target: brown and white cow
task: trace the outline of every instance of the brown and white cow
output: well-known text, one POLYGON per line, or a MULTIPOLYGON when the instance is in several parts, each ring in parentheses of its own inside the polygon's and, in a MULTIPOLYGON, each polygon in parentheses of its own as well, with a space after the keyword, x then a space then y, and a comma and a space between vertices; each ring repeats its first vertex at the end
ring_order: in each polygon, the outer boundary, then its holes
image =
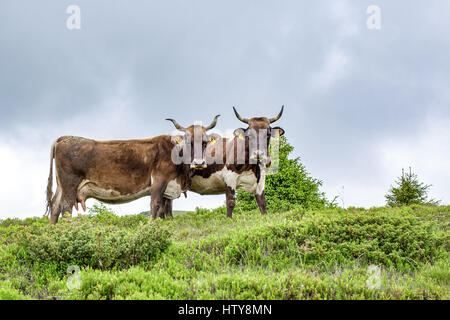
MULTIPOLYGON (((248 124, 248 128, 239 128, 234 131, 234 138, 230 139, 218 139, 215 144, 209 143, 206 150, 207 156, 215 162, 208 161, 208 165, 204 170, 195 172, 190 185, 189 190, 203 195, 226 194, 227 217, 232 217, 232 212, 235 205, 235 193, 237 189, 242 189, 254 195, 261 213, 263 214, 267 213, 265 195, 264 191, 265 185, 265 176, 267 171, 271 164, 269 152, 270 137, 284 135, 284 130, 279 127, 271 127, 272 123, 280 119, 284 109, 283 105, 278 115, 274 118, 258 117, 247 119, 240 116, 233 106, 233 109, 237 118, 244 123, 248 124), (221 154, 222 160, 216 157, 217 154, 221 154)), ((171 216, 171 212, 172 200, 165 199, 165 206, 166 214, 171 216)))
POLYGON ((57 139, 51 148, 50 167, 47 189, 47 211, 53 224, 57 222, 59 215, 66 212, 71 213, 74 205, 78 211, 78 202, 86 210, 85 201, 89 198, 94 198, 106 203, 116 204, 129 202, 145 196, 151 196, 151 208, 152 218, 164 217, 164 203, 163 198, 173 199, 177 198, 188 188, 193 171, 206 168, 205 150, 209 137, 206 132, 216 126, 218 115, 208 127, 193 125, 186 128, 180 126, 174 119, 165 119, 173 122, 176 128, 184 132, 182 136, 161 135, 153 138, 144 139, 100 141, 72 136, 64 136, 57 139), (55 162, 57 188, 54 196, 52 191, 53 173, 53 158, 55 162), (180 155, 189 161, 173 161, 180 155))

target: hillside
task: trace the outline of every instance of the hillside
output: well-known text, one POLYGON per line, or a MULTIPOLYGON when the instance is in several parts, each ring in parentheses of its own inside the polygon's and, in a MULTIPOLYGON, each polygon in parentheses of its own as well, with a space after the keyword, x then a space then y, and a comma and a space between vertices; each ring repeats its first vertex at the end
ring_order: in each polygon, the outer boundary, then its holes
POLYGON ((450 278, 449 251, 449 227, 450 206, 413 206, 404 208, 342 209, 331 209, 308 211, 300 209, 262 216, 256 211, 236 212, 231 220, 226 218, 224 209, 209 210, 199 209, 164 221, 158 220, 149 224, 143 215, 118 217, 104 208, 94 215, 61 220, 54 228, 43 217, 23 220, 9 219, 0 222, 0 299, 449 299, 450 278), (81 271, 72 275, 66 274, 68 266, 77 266, 81 271))
MULTIPOLYGON (((188 212, 189 211, 179 210, 172 210, 172 213, 174 217, 177 216, 182 215, 188 212)), ((150 216, 150 211, 144 211, 138 214, 143 215, 145 216, 148 217, 150 216)))

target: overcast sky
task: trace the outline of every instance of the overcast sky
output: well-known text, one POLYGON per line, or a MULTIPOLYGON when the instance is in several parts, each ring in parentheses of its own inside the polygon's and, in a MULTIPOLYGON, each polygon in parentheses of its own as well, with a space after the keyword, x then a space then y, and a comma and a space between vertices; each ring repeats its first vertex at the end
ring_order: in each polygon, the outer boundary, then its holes
MULTIPOLYGON (((163 119, 170 117, 187 126, 198 120, 208 124, 219 112, 218 130, 223 133, 243 126, 232 113, 233 104, 244 117, 276 115, 282 104, 286 105, 284 115, 276 124, 285 129, 288 139, 312 176, 323 181, 323 189, 329 198, 339 195, 345 206, 384 206, 384 195, 402 169, 411 166, 422 181, 433 185, 430 194, 447 205, 450 201, 450 36, 450 1, 362 1, 264 1, 258 0, 236 1, 127 1, 97 0, 45 1, 1 0, 0 8, 0 218, 43 215, 51 143, 61 135, 77 135, 95 139, 118 139, 143 138, 173 132, 173 125, 163 119), (81 12, 81 30, 69 30, 66 25, 68 5, 79 5, 81 12), (367 7, 373 4, 381 8, 381 30, 367 29, 367 7)), ((174 202, 174 209, 193 209, 197 206, 216 207, 224 204, 224 196, 199 196, 188 192, 188 199, 180 198, 174 202)), ((135 213, 149 209, 149 198, 144 198, 132 203, 113 207, 120 214, 135 213)))

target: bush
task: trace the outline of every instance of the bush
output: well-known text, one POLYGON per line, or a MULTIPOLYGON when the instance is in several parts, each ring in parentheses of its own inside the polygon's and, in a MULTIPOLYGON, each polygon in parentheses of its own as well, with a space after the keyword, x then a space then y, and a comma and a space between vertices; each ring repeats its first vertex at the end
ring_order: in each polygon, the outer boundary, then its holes
POLYGON ((43 227, 33 226, 22 231, 22 236, 18 243, 26 253, 25 259, 31 263, 55 263, 64 269, 71 265, 86 266, 103 269, 116 267, 121 268, 146 262, 157 256, 159 252, 163 251, 170 245, 170 232, 158 220, 148 224, 141 224, 133 228, 124 228, 109 224, 103 224, 90 217, 78 217, 72 220, 62 219, 54 226, 47 225, 43 227))
POLYGON ((141 214, 120 216, 116 215, 111 209, 100 203, 95 205, 89 209, 89 216, 93 218, 93 221, 98 223, 107 224, 124 227, 134 227, 140 224, 148 222, 149 218, 141 214))
POLYGON ((8 282, 0 281, 0 300, 24 300, 25 298, 22 294, 15 289, 11 287, 11 286, 8 282))
POLYGON ((409 172, 405 172, 402 168, 402 176, 397 179, 396 183, 396 187, 391 186, 388 192, 385 197, 387 205, 391 207, 402 206, 406 206, 416 204, 428 204, 437 205, 438 201, 428 199, 428 190, 432 185, 427 185, 419 181, 417 175, 411 171, 411 168, 409 168, 409 172))
POLYGON ((39 220, 25 224, 14 222, 0 228, 0 238, 5 239, 0 245, 0 299, 289 299, 448 299, 450 282, 449 244, 450 206, 423 206, 416 205, 399 208, 329 208, 318 210, 295 209, 287 212, 261 216, 257 210, 236 215, 232 220, 223 215, 224 208, 213 210, 200 209, 165 221, 159 220, 150 223, 129 223, 136 217, 116 217, 109 209, 69 220, 63 219, 53 227, 39 220), (375 265, 380 269, 380 287, 375 289, 368 288, 368 268, 375 265), (80 286, 76 288, 67 285, 70 275, 65 272, 70 265, 80 266, 80 286), (174 233, 169 240, 167 228, 174 233))
MULTIPOLYGON (((279 171, 273 174, 266 175, 265 190, 268 211, 275 212, 279 212, 288 210, 299 207, 315 209, 322 208, 330 204, 326 199, 324 193, 319 190, 322 184, 322 181, 312 178, 306 170, 299 158, 289 159, 288 157, 294 148, 288 142, 286 138, 282 135, 279 142, 279 171)), ((240 211, 246 211, 256 209, 257 205, 253 195, 241 190, 237 190, 237 200, 236 209, 240 211)))
POLYGON ((415 268, 417 264, 429 262, 441 255, 450 238, 448 234, 443 232, 437 232, 435 224, 429 221, 424 221, 414 216, 390 212, 373 212, 367 211, 354 214, 349 213, 322 215, 301 214, 296 211, 286 220, 253 228, 252 230, 240 230, 223 237, 217 238, 213 237, 198 244, 198 249, 221 257, 225 263, 233 265, 258 265, 271 269, 280 270, 287 265, 321 265, 327 267, 334 265, 345 265, 351 264, 356 260, 369 264, 382 265, 386 267, 394 267, 400 270, 415 268))

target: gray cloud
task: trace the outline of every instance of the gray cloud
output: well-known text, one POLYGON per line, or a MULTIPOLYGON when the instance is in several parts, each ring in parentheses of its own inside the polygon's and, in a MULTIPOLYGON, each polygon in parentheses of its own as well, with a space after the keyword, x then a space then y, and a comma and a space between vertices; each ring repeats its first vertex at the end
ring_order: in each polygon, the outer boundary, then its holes
MULTIPOLYGON (((245 116, 276 115, 282 103, 286 105, 285 115, 279 123, 313 175, 325 181, 324 188, 332 198, 339 186, 359 186, 370 181, 379 192, 375 195, 359 195, 351 200, 355 205, 383 204, 381 190, 387 189, 393 177, 380 162, 377 146, 390 139, 406 141, 422 136, 426 118, 446 119, 450 118, 448 86, 450 74, 450 39, 446 36, 450 23, 447 18, 450 4, 437 0, 411 4, 405 1, 376 0, 382 11, 382 30, 373 32, 366 28, 366 8, 374 1, 224 1, 220 2, 202 1, 139 2, 113 1, 19 1, 5 0, 0 5, 0 142, 14 150, 14 145, 21 144, 21 152, 45 155, 53 139, 66 133, 101 139, 147 137, 174 130, 164 118, 173 117, 186 125, 198 120, 209 122, 215 114, 222 113, 218 126, 223 130, 241 126, 232 113, 233 104, 245 116), (81 7, 82 30, 73 31, 66 30, 66 8, 71 3, 81 7)), ((438 180, 437 191, 450 187, 434 175, 428 176, 438 180)), ((415 163, 417 159, 405 159, 401 164, 415 163)), ((446 152, 439 149, 431 158, 446 152)), ((39 168, 48 170, 46 161, 39 168)), ((208 199, 195 198, 201 204, 208 199)))

